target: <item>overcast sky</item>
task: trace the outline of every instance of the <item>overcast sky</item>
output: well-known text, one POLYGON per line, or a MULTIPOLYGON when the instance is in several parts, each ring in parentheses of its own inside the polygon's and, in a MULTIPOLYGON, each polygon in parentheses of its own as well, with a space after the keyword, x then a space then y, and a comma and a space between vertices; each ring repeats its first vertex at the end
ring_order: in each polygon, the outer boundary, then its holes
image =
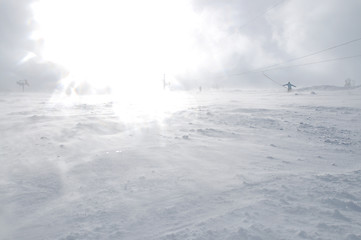
POLYGON ((75 71, 84 82, 88 76, 80 76, 81 71, 87 69, 98 78, 113 78, 117 81, 131 81, 148 76, 160 82, 165 72, 171 81, 177 81, 174 85, 192 88, 200 85, 212 87, 233 86, 237 87, 254 86, 277 87, 277 84, 264 77, 261 71, 250 73, 245 72, 288 61, 286 64, 275 66, 265 73, 279 83, 291 82, 300 87, 325 84, 343 86, 345 78, 351 78, 361 85, 361 57, 357 57, 323 63, 287 68, 285 66, 306 64, 321 61, 361 55, 361 44, 360 40, 308 57, 293 61, 288 60, 300 57, 350 41, 361 38, 361 0, 355 0, 194 0, 153 1, 137 0, 121 4, 117 1, 48 0, 42 9, 42 16, 35 16, 34 3, 40 1, 24 0, 0 0, 0 91, 19 91, 15 81, 28 79, 32 91, 52 90, 60 85, 60 80, 75 71), (45 46, 53 48, 51 57, 45 56, 45 46), (52 35, 47 34, 39 35, 40 29, 51 29, 52 35), (92 61, 87 61, 89 52, 92 52, 92 61), (64 38, 60 42, 50 38, 64 38), (81 2, 81 6, 75 7, 77 2, 81 2), (99 69, 92 73, 89 69, 99 69), (128 72, 127 76, 118 72, 128 72), (101 7, 102 3, 108 7, 101 7))

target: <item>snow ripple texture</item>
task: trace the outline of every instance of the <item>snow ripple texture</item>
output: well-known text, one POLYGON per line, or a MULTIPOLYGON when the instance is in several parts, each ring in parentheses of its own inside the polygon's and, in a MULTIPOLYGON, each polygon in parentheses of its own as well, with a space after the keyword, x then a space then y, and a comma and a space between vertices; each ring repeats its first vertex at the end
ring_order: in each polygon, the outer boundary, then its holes
POLYGON ((219 90, 188 93, 183 109, 177 110, 164 118, 132 123, 122 121, 122 116, 117 115, 112 101, 94 103, 82 102, 71 105, 55 104, 49 101, 51 96, 32 93, 26 94, 0 93, 0 164, 0 239, 59 240, 125 239, 134 240, 148 239, 171 240, 204 240, 223 239, 227 240, 330 239, 361 240, 361 89, 332 91, 311 89, 307 91, 288 93, 265 90, 219 90))

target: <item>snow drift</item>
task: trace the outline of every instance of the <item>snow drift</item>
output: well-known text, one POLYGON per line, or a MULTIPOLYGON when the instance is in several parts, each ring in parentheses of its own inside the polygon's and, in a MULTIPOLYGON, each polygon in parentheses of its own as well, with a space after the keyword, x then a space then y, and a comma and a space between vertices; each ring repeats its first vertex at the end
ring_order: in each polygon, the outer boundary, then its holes
POLYGON ((206 91, 184 95, 183 107, 168 113, 161 119, 147 119, 142 122, 123 122, 121 114, 114 109, 115 102, 101 101, 91 103, 81 100, 71 105, 52 102, 50 96, 39 94, 9 94, 1 93, 0 98, 0 162, 0 239, 88 239, 259 239, 361 239, 361 192, 360 188, 361 176, 361 89, 340 91, 318 91, 317 94, 274 92, 268 90, 206 91))

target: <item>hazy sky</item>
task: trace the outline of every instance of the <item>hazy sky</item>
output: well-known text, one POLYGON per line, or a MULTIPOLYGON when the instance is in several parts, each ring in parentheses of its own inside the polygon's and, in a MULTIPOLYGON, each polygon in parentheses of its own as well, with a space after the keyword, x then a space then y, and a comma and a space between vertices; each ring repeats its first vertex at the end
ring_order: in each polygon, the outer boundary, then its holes
MULTIPOLYGON (((235 86, 239 87, 256 85, 268 87, 277 85, 266 78, 259 72, 239 74, 300 57, 350 41, 361 38, 361 0, 355 0, 193 0, 156 0, 152 1, 140 0, 129 1, 101 0, 0 0, 0 91, 18 91, 16 80, 28 79, 32 91, 49 90, 66 85, 75 86, 83 85, 100 87, 118 87, 125 88, 142 84, 147 87, 161 83, 164 72, 173 86, 196 87, 200 85, 212 87, 235 86), (65 77, 69 78, 67 82, 59 81, 65 77)), ((357 57, 311 65, 287 68, 282 67, 361 55, 361 40, 315 55, 277 66, 267 72, 276 82, 283 83, 290 81, 299 87, 324 84, 343 85, 345 79, 350 77, 361 85, 361 57, 357 57)))

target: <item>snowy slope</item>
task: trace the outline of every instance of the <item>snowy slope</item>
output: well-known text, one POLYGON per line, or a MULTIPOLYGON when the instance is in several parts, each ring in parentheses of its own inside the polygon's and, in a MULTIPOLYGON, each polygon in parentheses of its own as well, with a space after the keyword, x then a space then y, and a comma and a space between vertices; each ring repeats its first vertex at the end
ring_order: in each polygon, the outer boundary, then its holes
MULTIPOLYGON (((67 104, 52 95, 0 93, 0 164, 0 239, 67 239, 163 239, 253 239, 361 239, 361 89, 336 91, 323 91, 290 93, 267 90, 224 90, 196 92, 178 96, 177 107, 158 110, 164 112, 144 118, 142 110, 131 112, 136 106, 126 108, 113 100, 96 98, 91 101, 85 97, 67 104), (128 121, 130 113, 136 121, 128 121)), ((162 101, 171 102, 168 94, 162 101)))
POLYGON ((296 91, 330 91, 339 91, 352 90, 356 90, 360 88, 361 88, 361 85, 359 85, 351 87, 343 87, 327 85, 318 85, 320 86, 316 86, 301 88, 297 89, 296 91))

